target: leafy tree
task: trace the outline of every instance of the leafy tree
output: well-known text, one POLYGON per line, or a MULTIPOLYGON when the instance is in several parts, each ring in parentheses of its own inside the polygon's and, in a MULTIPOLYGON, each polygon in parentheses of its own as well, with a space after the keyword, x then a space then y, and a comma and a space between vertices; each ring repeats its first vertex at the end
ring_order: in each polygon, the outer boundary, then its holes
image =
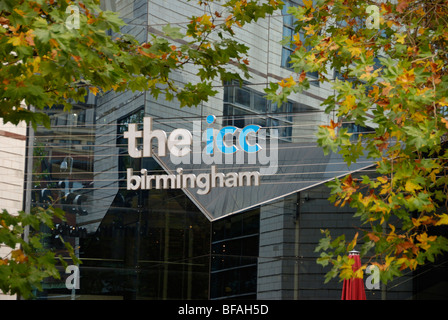
POLYGON ((448 58, 448 1, 399 0, 395 2, 363 0, 303 0, 304 6, 288 9, 297 19, 296 33, 302 32, 307 36, 304 42, 294 36, 296 49, 290 59, 296 75, 286 81, 272 83, 267 91, 270 98, 281 102, 290 94, 310 87, 305 72, 318 72, 320 81, 330 83, 336 92, 323 102, 326 112, 335 112, 339 118, 363 127, 371 126, 375 131, 352 137, 339 121, 320 127, 317 134, 318 143, 327 151, 339 152, 348 164, 357 161, 362 154, 373 160, 377 176, 363 176, 359 180, 350 175, 330 183, 332 199, 337 207, 347 205, 356 209, 356 215, 362 222, 362 227, 353 239, 346 239, 344 235, 333 239, 327 230, 317 249, 321 254, 318 262, 332 267, 325 280, 338 276, 343 279, 361 275, 368 263, 379 266, 381 280, 386 283, 406 270, 414 270, 420 265, 434 261, 436 255, 448 250, 448 240, 437 231, 448 224, 447 203, 447 159, 446 137, 448 131, 447 108, 448 76, 447 72, 448 58), (370 258, 355 275, 346 254, 358 244, 361 246, 361 255, 369 252, 370 258))
MULTIPOLYGON (((44 244, 45 240, 48 235, 41 227, 45 226, 49 228, 54 228, 54 218, 58 218, 64 220, 64 213, 61 209, 51 207, 47 208, 35 208, 31 215, 22 211, 15 215, 11 215, 5 209, 0 214, 0 243, 12 249, 8 255, 0 258, 0 290, 6 294, 18 294, 27 299, 33 297, 33 290, 42 290, 42 282, 45 278, 50 277, 61 279, 57 265, 59 263, 64 267, 68 266, 63 252, 57 252, 47 249, 44 244), (29 232, 25 231, 27 228, 29 232)), ((74 264, 80 263, 79 259, 75 256, 73 248, 69 242, 65 242, 61 237, 61 239, 74 264)))
MULTIPOLYGON (((223 6, 226 10, 222 12, 212 12, 208 1, 199 1, 205 12, 202 16, 192 17, 185 30, 168 25, 163 28, 163 35, 149 34, 150 41, 140 44, 135 37, 119 32, 125 24, 116 13, 101 10, 99 0, 68 1, 42 0, 0 0, 0 117, 14 124, 24 120, 35 126, 39 125, 50 126, 49 119, 41 110, 60 104, 69 112, 72 102, 84 102, 88 90, 94 95, 111 90, 119 92, 124 90, 147 91, 155 97, 163 93, 166 100, 177 98, 181 106, 194 106, 217 93, 212 86, 212 79, 241 80, 248 76, 246 55, 249 47, 233 39, 234 30, 266 16, 279 7, 281 2, 274 0, 268 2, 252 0, 225 0, 223 6), (172 73, 189 65, 196 66, 199 82, 179 85, 171 77, 172 73), (238 71, 231 71, 228 65, 236 66, 238 71), (179 46, 175 41, 181 39, 183 44, 179 46), (19 107, 24 103, 28 108, 19 107)), ((63 218, 63 213, 56 208, 46 208, 38 208, 36 213, 30 214, 20 213, 16 216, 3 212, 0 219, 0 243, 12 247, 11 255, 0 260, 0 289, 8 293, 18 293, 25 297, 31 297, 32 288, 40 288, 42 278, 59 276, 54 266, 58 257, 55 253, 43 248, 40 243, 39 223, 52 228, 54 217, 63 218), (20 236, 27 225, 37 233, 25 241, 20 236)), ((67 243, 67 247, 73 254, 73 250, 67 243)))
POLYGON ((227 64, 236 65, 244 76, 248 76, 246 54, 249 48, 232 38, 234 28, 242 26, 272 13, 280 4, 271 0, 269 4, 243 0, 226 0, 223 5, 228 13, 211 12, 209 2, 199 1, 207 13, 198 17, 192 17, 184 33, 180 28, 167 25, 163 28, 164 36, 151 34, 148 43, 139 43, 132 35, 120 33, 120 28, 126 24, 113 12, 100 10, 99 0, 69 1, 41 0, 31 1, 2 0, 0 4, 0 57, 2 64, 0 71, 0 95, 2 99, 0 115, 6 121, 17 123, 22 120, 48 125, 48 119, 44 114, 19 108, 21 100, 38 111, 48 106, 63 105, 69 110, 71 101, 84 101, 88 89, 95 95, 101 91, 146 90, 156 97, 163 92, 166 99, 178 98, 181 106, 194 106, 217 93, 212 87, 211 81, 219 76, 222 80, 237 79, 242 80, 240 72, 231 72, 227 64), (176 70, 182 69, 187 65, 197 66, 198 83, 187 83, 182 87, 169 77, 176 70), (185 44, 178 46, 172 40, 183 39, 185 44), (211 33, 218 35, 212 40, 211 33), (112 37, 108 30, 115 32, 112 37))

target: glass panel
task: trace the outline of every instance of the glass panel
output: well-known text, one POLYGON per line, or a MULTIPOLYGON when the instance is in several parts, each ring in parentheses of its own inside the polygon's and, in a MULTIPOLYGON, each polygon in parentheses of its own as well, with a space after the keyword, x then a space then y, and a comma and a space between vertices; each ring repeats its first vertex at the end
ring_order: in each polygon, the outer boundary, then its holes
POLYGON ((285 43, 284 46, 292 49, 293 48, 293 44, 291 43, 292 39, 294 33, 292 29, 284 26, 283 29, 283 39, 286 41, 288 41, 288 43, 285 43))
POLYGON ((287 140, 291 140, 292 132, 292 126, 291 124, 274 118, 270 118, 269 125, 270 128, 277 129, 278 131, 278 135, 279 137, 287 140))
POLYGON ((261 127, 266 127, 266 118, 261 116, 254 116, 253 120, 252 121, 253 124, 258 125, 261 127))
POLYGON ((244 89, 240 88, 235 88, 236 92, 235 98, 235 102, 236 102, 247 107, 250 107, 250 92, 244 89))
POLYGON ((292 26, 293 24, 293 19, 292 15, 287 13, 286 10, 287 10, 287 6, 284 6, 282 14, 283 14, 283 22, 285 25, 292 26))
POLYGON ((290 56, 292 52, 292 51, 283 47, 282 49, 281 66, 286 68, 290 68, 290 56))
POLYGON ((255 110, 263 113, 267 111, 266 110, 267 100, 262 96, 258 94, 254 94, 254 108, 255 110))
POLYGON ((229 297, 233 299, 239 297, 247 299, 247 298, 256 297, 257 279, 257 266, 259 242, 259 209, 255 209, 244 213, 233 216, 214 222, 212 226, 213 231, 212 244, 211 283, 211 290, 210 294, 212 299, 229 297))
POLYGON ((234 85, 229 82, 225 82, 224 85, 224 100, 225 102, 229 102, 233 103, 234 101, 234 85))
MULTIPOLYGON (((116 182, 125 175, 125 168, 132 167, 135 171, 144 166, 152 175, 164 172, 153 158, 135 159, 128 156, 126 140, 122 136, 129 123, 142 123, 143 110, 136 107, 135 112, 117 122, 117 127, 111 124, 87 126, 82 122, 88 117, 77 117, 76 125, 53 127, 51 132, 44 128, 36 129, 36 143, 34 148, 33 167, 39 171, 34 172, 33 206, 43 205, 50 194, 55 201, 54 206, 66 211, 66 223, 57 222, 55 230, 49 230, 50 235, 47 244, 53 248, 62 250, 63 246, 59 240, 60 235, 75 248, 82 263, 79 268, 80 274, 80 289, 66 289, 64 273, 61 266, 62 280, 47 279, 43 282, 43 292, 37 292, 39 299, 207 299, 209 294, 210 240, 210 222, 197 208, 181 190, 130 191, 116 182), (96 148, 77 148, 92 145, 96 148), (65 142, 61 146, 59 137, 65 142), (117 143, 124 143, 121 149, 117 143)), ((64 114, 55 107, 51 109, 54 117, 64 114)), ((73 112, 83 114, 74 106, 73 112)))
POLYGON ((250 118, 248 122, 248 118, 247 120, 245 116, 248 113, 238 108, 234 108, 234 116, 233 125, 238 128, 242 128, 246 126, 248 124, 250 124, 250 118))
POLYGON ((223 124, 224 126, 228 126, 233 125, 233 116, 232 118, 233 112, 233 108, 232 106, 228 104, 224 104, 223 114, 224 116, 223 120, 223 124))

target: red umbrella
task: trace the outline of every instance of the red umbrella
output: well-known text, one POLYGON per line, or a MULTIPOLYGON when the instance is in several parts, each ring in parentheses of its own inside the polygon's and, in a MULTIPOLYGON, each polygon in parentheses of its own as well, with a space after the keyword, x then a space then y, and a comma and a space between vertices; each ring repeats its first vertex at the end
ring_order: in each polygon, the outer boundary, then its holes
MULTIPOLYGON (((363 279, 359 278, 344 280, 343 285, 342 296, 341 300, 366 300, 366 298, 364 286, 363 279)), ((353 271, 355 271, 361 267, 361 263, 360 259, 359 252, 355 251, 350 251, 349 258, 354 259, 354 263, 352 266, 353 271)))

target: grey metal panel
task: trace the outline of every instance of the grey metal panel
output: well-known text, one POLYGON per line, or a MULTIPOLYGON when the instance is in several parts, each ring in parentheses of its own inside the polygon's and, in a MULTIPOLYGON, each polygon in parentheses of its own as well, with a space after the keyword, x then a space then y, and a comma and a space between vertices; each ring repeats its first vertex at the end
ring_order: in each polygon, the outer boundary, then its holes
MULTIPOLYGON (((302 190, 324 183, 338 177, 373 166, 373 161, 362 159, 348 167, 339 153, 324 154, 322 148, 314 143, 283 143, 279 145, 277 174, 271 175, 261 175, 260 180, 260 185, 256 186, 232 187, 234 188, 220 187, 212 188, 208 194, 202 195, 198 194, 196 189, 182 189, 188 196, 211 221, 222 218, 277 199, 302 190)), ((176 169, 180 167, 187 173, 209 173, 211 165, 173 165, 168 156, 155 158, 168 173, 176 174, 176 169)), ((233 172, 258 171, 257 165, 244 163, 246 164, 216 164, 217 172, 233 172)))

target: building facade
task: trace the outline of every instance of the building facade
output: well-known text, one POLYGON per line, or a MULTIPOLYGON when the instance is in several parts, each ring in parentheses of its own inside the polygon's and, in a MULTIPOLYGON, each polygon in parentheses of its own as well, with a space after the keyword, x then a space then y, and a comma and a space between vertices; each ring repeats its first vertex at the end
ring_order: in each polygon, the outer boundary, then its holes
MULTIPOLYGON (((319 104, 333 92, 328 86, 313 80, 310 90, 292 95, 287 103, 279 107, 264 98, 264 88, 291 75, 288 65, 291 48, 281 44, 280 40, 291 35, 293 20, 284 10, 237 31, 236 38, 250 47, 249 58, 251 79, 242 86, 231 82, 216 82, 217 96, 193 108, 179 108, 178 102, 154 98, 145 92, 106 93, 96 97, 87 97, 85 102, 75 105, 70 115, 55 107, 48 110, 52 120, 51 129, 38 128, 33 149, 33 183, 29 193, 35 206, 47 204, 51 199, 66 212, 67 221, 59 224, 51 233, 50 246, 59 248, 58 235, 72 242, 82 263, 79 267, 79 286, 67 285, 66 280, 45 282, 43 292, 36 293, 39 299, 313 299, 341 299, 342 283, 334 281, 324 285, 325 269, 315 263, 318 255, 314 250, 321 236, 320 230, 327 228, 338 234, 353 234, 356 221, 350 208, 336 208, 328 201, 329 191, 324 182, 349 173, 372 174, 370 161, 362 160, 348 168, 337 154, 324 155, 315 142, 314 135, 319 124, 327 124, 334 117, 325 113, 319 104), (152 130, 163 130, 168 134, 177 129, 185 129, 199 137, 200 162, 175 161, 169 156, 129 157, 129 133, 133 125, 141 132, 147 117, 152 117, 152 130), (206 130, 232 126, 240 129, 255 124, 266 130, 257 142, 265 141, 270 153, 262 159, 242 158, 227 162, 204 153, 208 141, 201 136, 206 130), (143 177, 174 174, 182 166, 183 175, 209 173, 213 165, 219 172, 236 173, 265 169, 258 184, 211 188, 207 194, 201 194, 198 186, 183 188, 128 188, 136 185, 137 178, 130 179, 128 168, 137 174, 142 185, 143 177), (214 116, 214 122, 207 121, 209 114, 214 116)), ((142 43, 147 40, 148 33, 159 33, 164 25, 170 24, 184 27, 190 17, 203 14, 203 9, 194 2, 167 0, 118 0, 104 2, 105 9, 118 11, 127 24, 125 32, 133 33, 142 43)), ((408 274, 387 287, 367 292, 368 299, 408 299, 416 296, 415 274, 408 274)), ((176 82, 199 81, 192 68, 175 74, 176 82)), ((212 3, 213 11, 222 11, 220 3, 212 3)), ((300 2, 287 2, 287 5, 301 5, 300 2)), ((317 79, 317 75, 309 74, 310 79, 317 79)))

